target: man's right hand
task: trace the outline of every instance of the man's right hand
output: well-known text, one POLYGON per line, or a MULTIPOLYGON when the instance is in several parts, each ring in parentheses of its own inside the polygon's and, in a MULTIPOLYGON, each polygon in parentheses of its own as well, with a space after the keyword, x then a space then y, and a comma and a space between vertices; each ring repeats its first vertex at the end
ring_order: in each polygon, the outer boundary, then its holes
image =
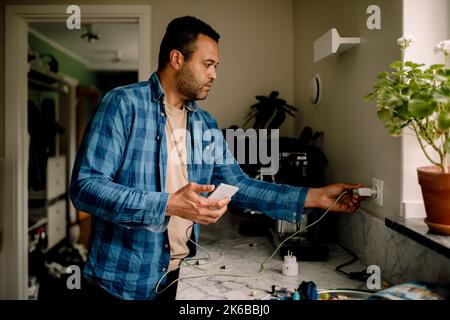
POLYGON ((212 192, 216 186, 212 185, 201 185, 194 183, 189 183, 174 193, 170 193, 166 210, 166 215, 170 216, 175 215, 185 219, 205 225, 217 222, 222 216, 226 212, 228 203, 232 200, 228 196, 228 198, 221 200, 214 200, 203 197, 198 193, 207 192, 212 192))

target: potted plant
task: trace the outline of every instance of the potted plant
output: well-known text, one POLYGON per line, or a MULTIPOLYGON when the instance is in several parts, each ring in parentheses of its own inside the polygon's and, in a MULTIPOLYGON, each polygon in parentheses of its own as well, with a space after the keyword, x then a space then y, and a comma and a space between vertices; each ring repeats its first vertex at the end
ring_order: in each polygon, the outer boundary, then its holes
POLYGON ((393 62, 390 66, 394 71, 380 73, 373 91, 365 97, 367 101, 376 100, 378 118, 383 121, 387 130, 394 136, 399 136, 403 128, 407 127, 413 130, 426 157, 431 162, 432 166, 421 167, 417 169, 427 216, 425 220, 431 231, 443 234, 450 234, 450 176, 448 162, 448 157, 450 150, 450 71, 447 65, 450 52, 450 40, 440 42, 436 47, 435 51, 444 55, 444 64, 434 64, 425 69, 424 64, 419 64, 409 61, 405 61, 405 52, 415 39, 408 35, 397 40, 402 52, 402 60, 393 62))
POLYGON ((286 119, 286 114, 295 117, 296 116, 292 113, 297 111, 298 109, 292 106, 288 105, 286 101, 283 99, 278 98, 279 92, 277 91, 273 91, 267 96, 256 96, 256 98, 259 102, 251 106, 245 117, 244 127, 251 119, 255 119, 253 126, 254 129, 278 129, 286 119))

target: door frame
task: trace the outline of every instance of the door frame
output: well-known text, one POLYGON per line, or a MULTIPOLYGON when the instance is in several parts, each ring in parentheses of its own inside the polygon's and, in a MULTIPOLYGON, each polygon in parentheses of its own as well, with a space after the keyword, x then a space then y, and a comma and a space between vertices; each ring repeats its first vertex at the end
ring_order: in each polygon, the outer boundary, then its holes
MULTIPOLYGON (((28 193, 28 145, 27 116, 27 81, 28 65, 27 61, 28 45, 28 23, 35 22, 65 22, 68 16, 66 12, 68 5, 5 5, 5 145, 5 154, 3 166, 3 195, 4 199, 1 209, 3 213, 0 228, 0 293, 0 299, 26 299, 28 283, 28 193)), ((139 63, 138 76, 140 81, 149 79, 151 71, 151 5, 80 5, 81 13, 81 22, 104 23, 136 22, 138 26, 138 45, 139 63)), ((69 162, 73 164, 75 155, 71 153, 69 162)))

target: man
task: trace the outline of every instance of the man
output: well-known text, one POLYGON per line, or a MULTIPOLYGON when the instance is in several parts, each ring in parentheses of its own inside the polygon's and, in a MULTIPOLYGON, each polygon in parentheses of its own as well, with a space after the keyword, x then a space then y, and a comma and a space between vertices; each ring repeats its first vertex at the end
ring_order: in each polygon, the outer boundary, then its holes
MULTIPOLYGON (((209 200, 206 196, 221 182, 240 187, 232 201, 235 205, 260 211, 273 218, 299 222, 305 207, 328 208, 344 190, 360 187, 360 185, 338 184, 316 189, 273 184, 249 178, 232 157, 223 138, 204 142, 202 136, 191 134, 200 126, 202 131, 219 130, 214 117, 198 107, 195 100, 205 100, 216 78, 216 68, 219 62, 218 35, 209 25, 193 17, 181 17, 169 23, 161 44, 158 70, 146 81, 114 89, 105 95, 89 125, 79 150, 73 171, 70 188, 71 200, 77 209, 91 213, 93 217, 89 255, 84 272, 90 286, 94 286, 95 294, 107 292, 107 296, 125 299, 156 299, 155 286, 168 269, 174 269, 191 251, 187 243, 192 234, 198 240, 199 224, 215 223, 224 214, 231 199, 209 200), (218 150, 223 150, 222 156, 233 161, 222 161, 214 156, 212 161, 192 161, 194 155, 212 146, 218 150)), ((334 206, 333 211, 354 212, 359 206, 360 198, 346 195, 334 206)))

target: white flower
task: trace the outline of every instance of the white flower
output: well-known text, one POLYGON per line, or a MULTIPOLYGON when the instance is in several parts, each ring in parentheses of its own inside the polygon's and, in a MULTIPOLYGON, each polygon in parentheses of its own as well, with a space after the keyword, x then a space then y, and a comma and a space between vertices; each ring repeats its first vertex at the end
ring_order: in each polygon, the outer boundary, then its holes
POLYGON ((413 43, 417 41, 416 40, 415 37, 409 35, 405 35, 397 40, 399 46, 404 50, 410 46, 412 42, 413 43))
POLYGON ((438 55, 438 53, 442 53, 445 55, 450 55, 450 40, 446 40, 438 43, 435 48, 435 51, 438 55))

